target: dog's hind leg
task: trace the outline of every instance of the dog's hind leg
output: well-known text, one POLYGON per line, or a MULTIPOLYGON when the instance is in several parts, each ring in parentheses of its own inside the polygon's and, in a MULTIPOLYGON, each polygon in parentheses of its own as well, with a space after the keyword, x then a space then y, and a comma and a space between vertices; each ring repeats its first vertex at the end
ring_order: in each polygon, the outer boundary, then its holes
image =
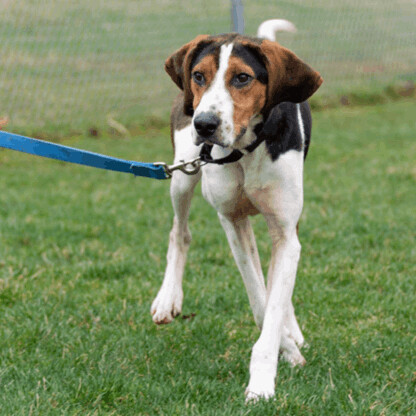
POLYGON ((289 336, 294 340, 299 347, 303 346, 305 342, 304 338, 298 323, 295 314, 293 304, 291 301, 288 307, 286 320, 285 325, 289 332, 289 336))
MULTIPOLYGON (((174 317, 181 313, 183 297, 182 280, 188 250, 191 239, 191 235, 188 228, 188 219, 191 202, 195 186, 200 179, 201 173, 191 176, 189 176, 179 171, 175 171, 172 177, 170 190, 172 203, 174 211, 173 227, 170 233, 169 246, 167 256, 167 264, 162 285, 158 293, 151 306, 151 313, 153 316, 153 321, 158 324, 166 324, 172 321, 174 317)), ((188 147, 180 145, 185 141, 189 141, 185 129, 176 134, 175 141, 182 139, 182 143, 176 143, 175 163, 182 159, 190 160, 198 155, 199 149, 190 143, 188 147)))
POLYGON ((266 302, 266 289, 265 284, 253 231, 248 217, 234 218, 219 214, 219 218, 227 236, 234 258, 241 274, 245 285, 256 324, 260 329, 262 326, 266 302))
MULTIPOLYGON (((255 237, 248 217, 239 218, 237 219, 219 214, 219 217, 226 234, 236 262, 244 281, 256 324, 261 330, 263 322, 266 303, 266 289, 255 237)), ((283 359, 287 361, 292 365, 304 364, 305 362, 296 344, 300 345, 303 338, 294 315, 293 305, 290 304, 282 334, 280 347, 283 359)))

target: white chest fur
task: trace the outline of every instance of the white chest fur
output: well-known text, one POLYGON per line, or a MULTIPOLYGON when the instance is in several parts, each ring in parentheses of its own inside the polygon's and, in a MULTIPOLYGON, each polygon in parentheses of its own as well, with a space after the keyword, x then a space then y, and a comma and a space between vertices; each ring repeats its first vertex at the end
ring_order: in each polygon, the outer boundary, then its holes
MULTIPOLYGON (((264 214, 277 213, 287 221, 297 223, 302 210, 303 194, 303 152, 291 150, 281 155, 278 160, 273 162, 267 152, 263 142, 253 153, 246 154, 239 162, 223 166, 215 165, 208 165, 203 168, 202 187, 204 197, 220 214, 236 216, 241 215, 241 208, 250 208, 249 214, 257 213, 251 207, 264 214)), ((215 146, 212 153, 214 158, 225 156, 228 152, 215 146)))

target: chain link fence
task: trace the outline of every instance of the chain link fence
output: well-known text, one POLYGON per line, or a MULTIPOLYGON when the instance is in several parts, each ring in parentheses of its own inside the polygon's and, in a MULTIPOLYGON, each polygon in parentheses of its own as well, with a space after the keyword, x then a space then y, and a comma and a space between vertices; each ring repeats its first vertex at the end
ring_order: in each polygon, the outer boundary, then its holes
MULTIPOLYGON (((8 122, 7 130, 26 133, 69 133, 94 128, 103 128, 114 122, 130 127, 159 120, 166 124, 171 102, 177 91, 163 69, 165 57, 200 33, 216 34, 230 31, 232 26, 230 9, 231 3, 218 0, 70 0, 0 0, 0 124, 8 122)), ((396 82, 416 81, 416 0, 351 0, 347 2, 336 0, 293 0, 289 1, 249 0, 243 2, 246 33, 255 35, 259 23, 270 18, 284 18, 293 22, 299 30, 294 34, 284 33, 278 34, 278 41, 294 51, 323 75, 325 82, 317 97, 336 97, 358 91, 383 88, 396 82)))

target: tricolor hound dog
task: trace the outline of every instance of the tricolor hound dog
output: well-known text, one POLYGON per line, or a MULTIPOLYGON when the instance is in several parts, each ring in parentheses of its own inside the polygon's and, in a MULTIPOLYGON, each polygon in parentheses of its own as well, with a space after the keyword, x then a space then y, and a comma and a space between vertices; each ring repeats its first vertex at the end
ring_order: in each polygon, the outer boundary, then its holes
POLYGON ((305 341, 297 322, 291 300, 301 248, 297 234, 297 226, 303 206, 303 165, 308 149, 311 133, 311 113, 307 100, 323 82, 321 76, 290 51, 271 40, 232 34, 215 36, 201 35, 182 47, 166 60, 165 69, 172 79, 182 91, 175 101, 172 112, 171 125, 176 162, 196 158, 204 144, 212 147, 213 157, 222 158, 236 149, 245 154, 240 160, 224 165, 209 163, 195 176, 188 176, 178 170, 174 172, 171 184, 171 197, 175 214, 170 237, 166 270, 163 283, 151 307, 154 322, 158 324, 170 323, 181 311, 183 298, 182 277, 191 236, 187 224, 192 195, 196 184, 202 177, 202 190, 204 197, 217 211, 245 285, 256 324, 262 331, 252 350, 249 382, 246 392, 247 400, 274 397, 278 357, 279 353, 293 365, 304 364, 305 360, 298 349, 305 341), (254 236, 248 216, 259 213, 265 217, 271 237, 273 246, 266 287, 254 236))

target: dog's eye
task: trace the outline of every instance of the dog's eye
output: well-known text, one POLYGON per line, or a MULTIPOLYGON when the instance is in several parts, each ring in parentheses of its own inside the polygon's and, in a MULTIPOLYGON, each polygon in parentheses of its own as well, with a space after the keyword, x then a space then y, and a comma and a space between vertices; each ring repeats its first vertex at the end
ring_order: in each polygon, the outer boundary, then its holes
POLYGON ((205 78, 203 74, 199 72, 194 72, 192 75, 193 79, 197 84, 201 86, 205 85, 205 78))
POLYGON ((251 76, 245 73, 242 73, 235 75, 232 81, 232 83, 235 87, 239 88, 243 87, 247 85, 251 82, 252 78, 251 76))

